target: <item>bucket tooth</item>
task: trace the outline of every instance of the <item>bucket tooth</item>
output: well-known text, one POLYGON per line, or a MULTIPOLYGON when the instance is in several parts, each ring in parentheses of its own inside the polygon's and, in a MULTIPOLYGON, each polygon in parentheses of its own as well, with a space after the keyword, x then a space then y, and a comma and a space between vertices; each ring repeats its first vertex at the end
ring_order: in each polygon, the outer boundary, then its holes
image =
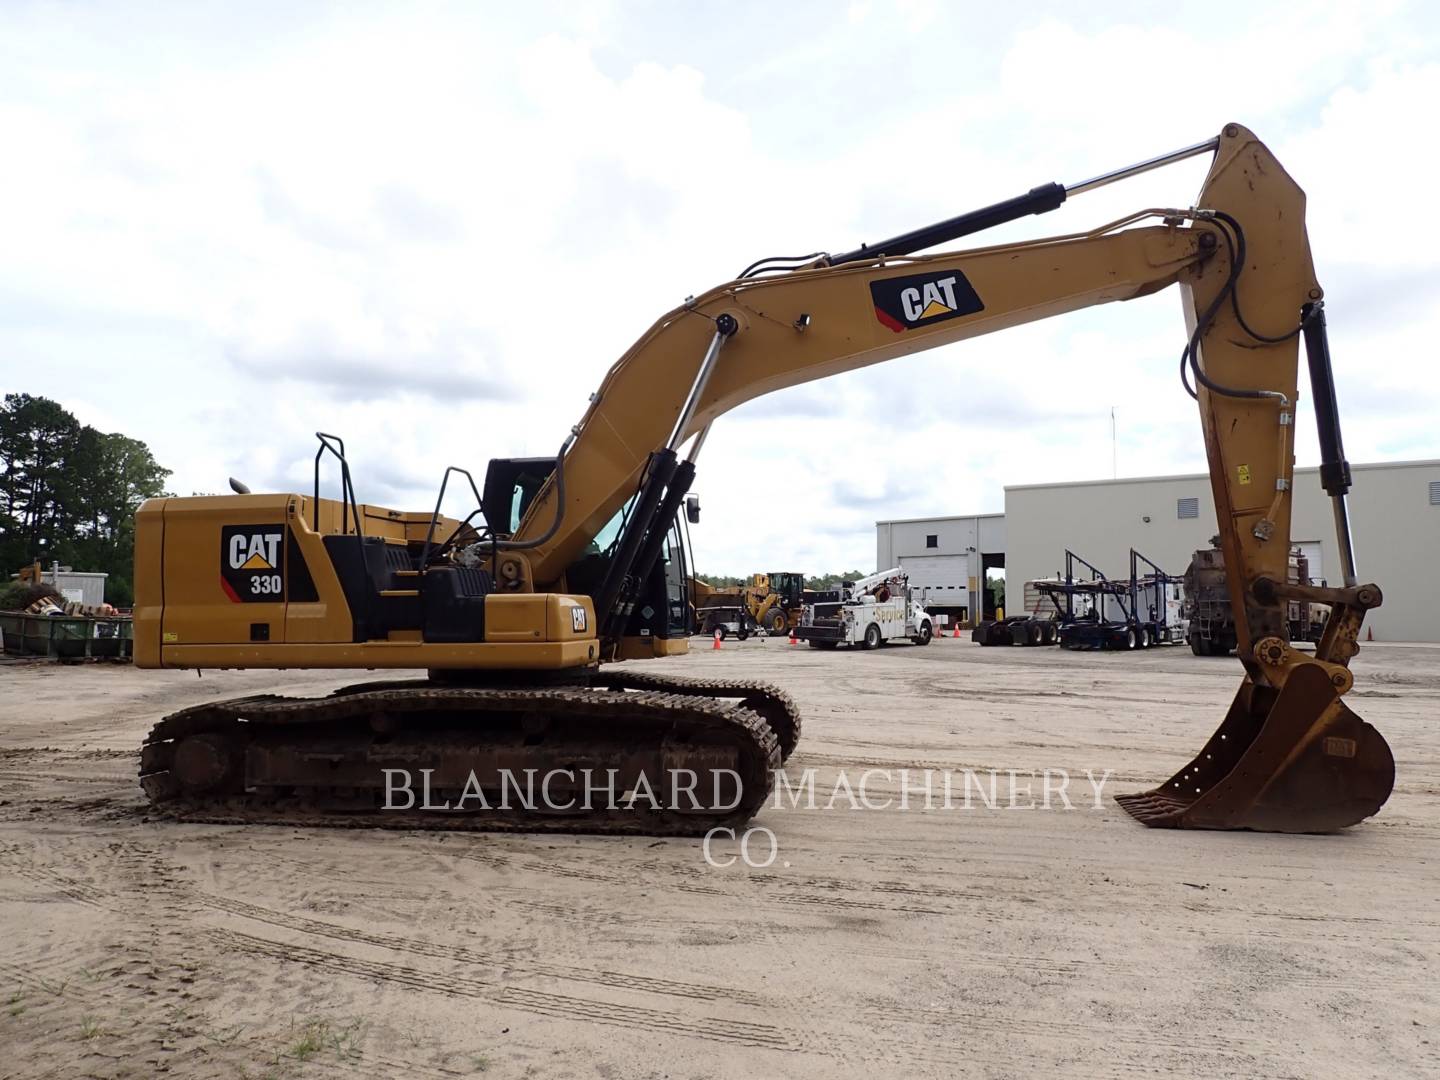
POLYGON ((1385 738, 1342 703, 1322 666, 1307 663, 1292 671, 1280 691, 1245 681, 1225 718, 1201 752, 1161 787, 1147 792, 1117 796, 1117 803, 1140 822, 1151 827, 1248 830, 1303 833, 1332 831, 1354 824, 1376 813, 1388 798, 1394 783, 1394 760, 1385 738))

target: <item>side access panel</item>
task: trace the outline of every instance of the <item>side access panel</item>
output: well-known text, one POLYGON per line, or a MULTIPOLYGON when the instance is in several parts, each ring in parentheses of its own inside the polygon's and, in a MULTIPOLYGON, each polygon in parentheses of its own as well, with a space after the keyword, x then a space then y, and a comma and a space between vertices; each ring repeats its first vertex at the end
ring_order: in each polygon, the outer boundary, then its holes
POLYGON ((229 644, 285 641, 285 548, 289 495, 240 495, 167 501, 163 509, 163 619, 160 627, 162 647, 174 644, 229 644))

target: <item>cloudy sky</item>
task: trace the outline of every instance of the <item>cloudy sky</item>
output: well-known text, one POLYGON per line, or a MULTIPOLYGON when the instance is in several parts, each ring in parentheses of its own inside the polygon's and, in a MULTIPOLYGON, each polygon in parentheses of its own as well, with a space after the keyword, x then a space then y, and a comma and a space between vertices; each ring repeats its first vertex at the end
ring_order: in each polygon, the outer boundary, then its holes
MULTIPOLYGON (((1312 246, 1327 299, 1349 457, 1355 462, 1440 456, 1440 233, 1433 204, 1440 167, 1440 8, 1425 3, 977 4, 956 2, 295 4, 36 4, 0 2, 0 388, 53 396, 90 424, 146 439, 181 493, 221 491, 232 473, 259 490, 307 490, 316 428, 347 438, 362 500, 427 509, 444 465, 553 451, 609 365, 658 315, 767 254, 850 248, 1054 181, 1066 183, 1211 136, 1232 119, 1256 129, 1308 192, 1312 246)), ((1123 476, 1204 469, 1197 418, 1175 375, 1184 332, 1175 290, 909 358, 756 400, 715 425, 697 482, 706 513, 694 535, 700 571, 872 569, 875 519, 1002 510, 1004 485, 1110 476, 1112 406, 1117 420, 1116 470, 1123 476)), ((1200 159, 1073 200, 1058 212, 995 230, 984 243, 1080 230, 1150 205, 1190 205, 1206 167, 1200 159)), ((1302 401, 1299 463, 1315 462, 1314 431, 1302 401)))

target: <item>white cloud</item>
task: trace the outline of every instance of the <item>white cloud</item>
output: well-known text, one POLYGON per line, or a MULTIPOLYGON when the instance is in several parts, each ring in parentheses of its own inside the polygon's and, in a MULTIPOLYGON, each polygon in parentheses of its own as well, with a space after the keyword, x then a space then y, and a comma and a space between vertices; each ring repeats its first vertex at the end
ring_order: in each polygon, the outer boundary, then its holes
MULTIPOLYGON (((610 364, 659 314, 765 254, 847 248, 1054 180, 1069 181, 1205 137, 1229 119, 1248 123, 1268 140, 1310 195, 1310 235, 1328 296, 1351 459, 1437 455, 1432 419, 1440 405, 1430 326, 1440 285, 1434 217, 1423 210, 1437 151, 1422 130, 1423 105, 1440 97, 1435 18, 1423 7, 1337 4, 1306 9, 1245 5, 1125 22, 1070 11, 957 13, 943 4, 735 8, 715 25, 624 4, 560 5, 505 16, 464 5, 411 11, 347 6, 325 15, 195 8, 133 16, 24 7, 0 42, 0 217, 4 387, 50 395, 151 443, 181 492, 222 490, 227 473, 307 489, 315 428, 347 436, 362 496, 427 508, 445 463, 480 469, 491 455, 551 453, 610 364)), ((792 389, 743 407, 717 424, 700 465, 706 519, 694 534, 703 570, 869 568, 875 518, 1000 509, 1003 484, 1109 475, 1111 405, 1117 410, 1119 472, 1132 475, 1203 467, 1194 407, 1178 388, 1179 299, 1169 292, 792 389)), ((998 229, 997 240, 1092 227, 1138 206, 1188 204, 1205 170, 1195 161, 1077 199, 1059 212, 998 229)), ((1301 411, 1300 459, 1312 461, 1313 429, 1301 411)))

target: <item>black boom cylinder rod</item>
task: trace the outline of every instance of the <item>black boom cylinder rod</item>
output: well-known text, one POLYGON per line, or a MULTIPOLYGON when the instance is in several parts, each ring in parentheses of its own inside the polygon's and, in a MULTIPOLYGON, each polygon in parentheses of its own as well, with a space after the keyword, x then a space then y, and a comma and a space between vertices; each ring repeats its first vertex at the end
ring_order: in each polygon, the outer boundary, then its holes
MULTIPOLYGON (((1069 195, 1076 195, 1198 155, 1218 150, 1221 140, 1217 137, 1108 172, 1070 186, 1052 183, 1033 188, 1026 194, 873 244, 863 245, 858 249, 828 258, 828 264, 832 266, 879 256, 904 256, 1026 216, 1051 211, 1062 205, 1069 195)), ((1231 127, 1226 129, 1227 136, 1240 137, 1239 129, 1231 127)))
POLYGON ((829 257, 829 265, 836 265, 881 256, 903 256, 932 247, 1027 216, 1051 211, 1063 204, 1066 198, 1066 188, 1057 182, 1035 187, 1026 194, 982 208, 873 244, 863 245, 858 249, 829 257))
POLYGON ((1304 305, 1302 323, 1321 453, 1320 477, 1323 488, 1331 497, 1347 494, 1351 484, 1350 466, 1344 455, 1335 386, 1323 302, 1304 305))

